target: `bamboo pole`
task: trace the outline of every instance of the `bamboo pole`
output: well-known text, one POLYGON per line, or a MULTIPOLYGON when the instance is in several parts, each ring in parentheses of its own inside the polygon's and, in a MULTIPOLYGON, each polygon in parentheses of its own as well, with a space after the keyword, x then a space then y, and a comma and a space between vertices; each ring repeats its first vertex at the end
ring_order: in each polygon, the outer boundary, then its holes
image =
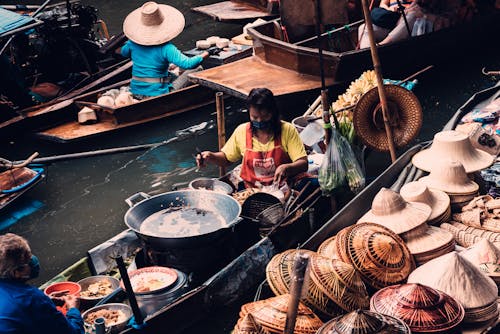
POLYGON ((387 101, 383 84, 381 64, 379 59, 378 54, 376 43, 374 38, 373 27, 367 0, 362 0, 363 11, 365 19, 365 24, 368 34, 370 45, 370 49, 375 72, 376 74, 379 97, 381 102, 384 125, 388 141, 388 144, 392 162, 394 162, 396 159, 395 145, 394 144, 392 130, 389 123, 387 101))
MULTIPOLYGON (((217 118, 218 140, 219 150, 221 150, 225 144, 226 140, 225 126, 224 109, 223 92, 216 92, 216 104, 217 118)), ((222 178, 226 173, 226 167, 219 167, 219 173, 222 178)))
POLYGON ((298 307, 303 288, 305 275, 306 271, 309 261, 309 255, 303 254, 298 253, 295 257, 294 261, 294 265, 292 281, 290 291, 290 299, 289 304, 287 310, 287 314, 284 331, 284 334, 292 334, 294 333, 298 307))

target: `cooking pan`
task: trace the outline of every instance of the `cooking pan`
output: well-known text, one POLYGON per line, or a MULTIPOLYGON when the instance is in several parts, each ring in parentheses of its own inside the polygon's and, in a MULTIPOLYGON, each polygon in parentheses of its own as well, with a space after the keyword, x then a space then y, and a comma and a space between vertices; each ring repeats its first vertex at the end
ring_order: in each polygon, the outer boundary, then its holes
POLYGON ((183 190, 169 192, 153 196, 148 195, 142 192, 133 195, 124 201, 130 206, 124 217, 125 224, 135 232, 146 244, 154 249, 158 249, 162 250, 174 248, 196 248, 205 245, 209 245, 225 236, 233 231, 234 227, 242 220, 239 216, 241 212, 241 207, 235 199, 228 195, 211 191, 189 190, 183 190), (144 220, 153 214, 168 208, 192 208, 210 211, 215 213, 221 215, 225 222, 225 226, 206 233, 190 236, 174 237, 161 237, 147 234, 140 231, 140 227, 144 220))

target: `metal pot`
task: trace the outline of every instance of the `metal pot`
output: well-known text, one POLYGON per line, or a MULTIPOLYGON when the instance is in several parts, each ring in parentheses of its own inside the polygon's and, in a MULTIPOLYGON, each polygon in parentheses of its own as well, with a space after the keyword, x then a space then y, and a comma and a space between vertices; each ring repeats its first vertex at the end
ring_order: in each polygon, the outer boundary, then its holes
POLYGON ((124 219, 126 225, 130 228, 149 246, 155 249, 188 248, 192 248, 211 244, 231 232, 235 225, 241 221, 239 217, 241 211, 241 207, 235 199, 228 195, 215 192, 190 190, 181 190, 160 194, 152 197, 142 192, 135 194, 124 201, 131 207, 126 213, 124 219), (143 233, 140 230, 141 225, 145 219, 155 213, 168 208, 177 208, 186 207, 200 209, 214 212, 222 216, 226 223, 226 227, 205 233, 186 237, 160 237, 143 233))
POLYGON ((209 178, 196 178, 189 183, 189 188, 196 190, 207 190, 214 191, 222 193, 231 194, 233 190, 232 186, 224 182, 217 179, 209 178))

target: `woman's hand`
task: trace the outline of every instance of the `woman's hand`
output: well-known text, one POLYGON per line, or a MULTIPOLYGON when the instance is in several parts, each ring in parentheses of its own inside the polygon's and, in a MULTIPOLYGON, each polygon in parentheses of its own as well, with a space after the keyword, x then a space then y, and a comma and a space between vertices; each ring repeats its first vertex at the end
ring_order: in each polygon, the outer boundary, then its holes
POLYGON ((196 163, 198 167, 206 167, 206 163, 209 162, 211 162, 213 153, 209 151, 204 151, 202 152, 197 154, 196 157, 196 163))
POLYGON ((68 309, 73 308, 78 308, 80 304, 80 302, 79 298, 73 295, 66 295, 61 297, 64 301, 68 309))
POLYGON ((274 182, 278 184, 279 186, 287 177, 287 170, 289 166, 288 164, 282 164, 276 168, 274 176, 274 182))

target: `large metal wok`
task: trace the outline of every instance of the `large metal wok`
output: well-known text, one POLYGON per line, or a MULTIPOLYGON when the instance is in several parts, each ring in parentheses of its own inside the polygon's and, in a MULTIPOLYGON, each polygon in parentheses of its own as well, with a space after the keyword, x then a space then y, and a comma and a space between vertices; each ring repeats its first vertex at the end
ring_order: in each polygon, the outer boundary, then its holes
POLYGON ((228 195, 211 191, 189 190, 183 190, 164 193, 154 196, 150 196, 141 192, 136 194, 125 200, 130 207, 126 213, 124 219, 126 225, 130 228, 149 246, 156 249, 185 248, 194 248, 204 245, 208 245, 217 240, 219 240, 227 234, 231 232, 236 224, 242 220, 239 217, 241 211, 241 207, 235 199, 228 195), (187 207, 211 211, 221 215, 226 222, 226 226, 206 233, 187 237, 160 237, 141 233, 140 228, 144 220, 153 214, 162 210, 176 207, 187 207))

